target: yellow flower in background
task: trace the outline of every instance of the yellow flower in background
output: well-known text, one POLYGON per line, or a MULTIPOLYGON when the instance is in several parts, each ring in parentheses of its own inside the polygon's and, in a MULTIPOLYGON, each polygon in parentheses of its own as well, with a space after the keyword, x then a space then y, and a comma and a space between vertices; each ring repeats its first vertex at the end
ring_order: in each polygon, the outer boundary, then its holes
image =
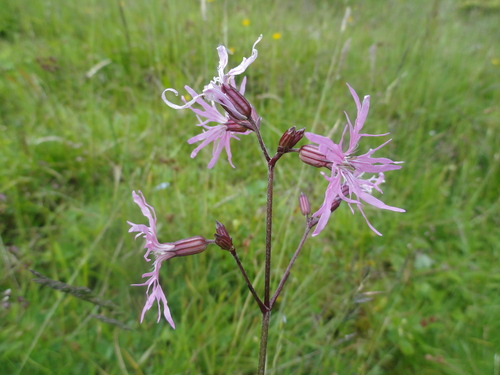
POLYGON ((189 94, 185 94, 187 95, 184 95, 184 98, 186 101, 190 101, 191 100, 191 96, 189 94))
POLYGON ((492 64, 496 66, 499 66, 500 64, 500 58, 492 58, 491 61, 492 64))
POLYGON ((242 21, 242 25, 245 26, 249 26, 250 24, 250 20, 248 19, 243 19, 242 21))
POLYGON ((272 38, 276 40, 281 38, 281 33, 277 32, 272 34, 272 38))
POLYGON ((235 50, 235 48, 233 47, 229 47, 228 49, 230 53, 230 54, 234 54, 235 50))

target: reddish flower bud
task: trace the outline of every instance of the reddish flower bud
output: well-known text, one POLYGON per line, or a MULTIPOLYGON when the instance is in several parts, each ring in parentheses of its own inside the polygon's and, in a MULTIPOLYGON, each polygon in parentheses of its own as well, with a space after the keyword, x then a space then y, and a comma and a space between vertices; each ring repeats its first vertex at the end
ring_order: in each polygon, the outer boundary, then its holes
MULTIPOLYGON (((247 132, 249 130, 249 128, 245 126, 241 123, 238 123, 233 120, 229 120, 228 122, 223 125, 226 125, 227 126, 227 130, 232 132, 241 133, 247 132)), ((250 129, 250 130, 254 130, 252 129, 250 129)))
POLYGON ((296 130, 296 126, 289 128, 282 136, 279 142, 278 149, 278 151, 285 152, 294 147, 302 138, 304 136, 305 128, 299 129, 301 130, 296 130))
POLYGON ((194 236, 189 238, 183 239, 172 243, 174 246, 173 252, 174 252, 176 256, 184 256, 196 254, 204 251, 210 242, 205 239, 204 237, 200 236, 194 236))
POLYGON ((252 119, 246 120, 238 120, 231 116, 227 122, 223 124, 226 125, 228 131, 243 133, 249 131, 256 131, 260 128, 260 124, 261 118, 257 117, 256 111, 252 111, 252 119))
POLYGON ((310 205, 307 197, 305 194, 301 193, 299 197, 299 204, 302 215, 306 216, 310 214, 310 205))
POLYGON ((242 121, 246 121, 247 119, 247 117, 246 117, 227 105, 219 103, 224 110, 228 113, 231 120, 232 121, 237 121, 235 122, 242 121))
MULTIPOLYGON (((249 130, 251 131, 255 131, 255 127, 254 126, 250 120, 240 120, 233 118, 235 117, 230 116, 230 120, 223 125, 226 125, 229 131, 241 132, 241 133, 245 132, 249 130)), ((260 119, 259 122, 257 123, 260 123, 260 119)))
POLYGON ((221 86, 221 90, 225 95, 229 102, 228 105, 221 104, 228 114, 238 120, 246 120, 251 118, 252 112, 252 107, 245 97, 236 89, 229 84, 223 83, 221 86))
POLYGON ((325 155, 319 152, 319 147, 312 145, 305 145, 300 148, 299 152, 299 156, 301 160, 305 163, 315 167, 325 167, 331 170, 332 162, 328 161, 325 155))
POLYGON ((217 221, 216 222, 216 233, 214 234, 215 238, 215 244, 217 244, 221 249, 230 251, 234 251, 234 246, 232 242, 232 239, 229 234, 224 225, 217 221))

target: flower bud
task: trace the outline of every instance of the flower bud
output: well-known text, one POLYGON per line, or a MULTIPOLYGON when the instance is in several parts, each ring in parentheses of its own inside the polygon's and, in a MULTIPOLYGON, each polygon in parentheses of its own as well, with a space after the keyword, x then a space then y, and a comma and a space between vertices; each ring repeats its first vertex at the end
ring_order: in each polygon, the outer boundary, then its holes
POLYGON ((305 145, 300 148, 299 152, 299 156, 301 160, 305 163, 315 167, 325 167, 331 169, 332 162, 328 161, 326 155, 319 152, 319 148, 316 146, 308 144, 310 145, 305 145))
POLYGON ((215 244, 217 244, 221 249, 230 251, 234 251, 234 246, 232 242, 232 238, 229 235, 229 234, 224 225, 217 221, 216 222, 216 233, 214 234, 215 238, 215 244))
POLYGON ((176 256, 182 256, 193 255, 204 251, 210 242, 205 239, 204 237, 200 236, 195 236, 177 241, 171 244, 174 245, 174 249, 172 250, 176 256))
POLYGON ((228 104, 221 104, 228 114, 238 120, 246 120, 251 118, 252 112, 252 107, 245 97, 237 90, 233 87, 226 83, 221 84, 221 90, 225 95, 229 102, 228 104))
POLYGON ((282 136, 279 142, 278 149, 278 151, 285 152, 294 147, 302 138, 304 134, 305 130, 305 128, 299 129, 301 130, 296 130, 296 126, 292 126, 294 127, 289 128, 282 136))
POLYGON ((310 214, 310 205, 307 197, 305 194, 301 193, 299 197, 299 204, 302 215, 306 216, 310 214))
POLYGON ((219 103, 224 110, 228 113, 231 120, 234 121, 238 122, 241 121, 246 121, 247 119, 248 118, 238 112, 233 108, 225 104, 219 103))
POLYGON ((227 126, 227 130, 232 132, 241 133, 247 132, 250 129, 240 123, 235 122, 235 121, 230 119, 227 123, 223 124, 227 126))

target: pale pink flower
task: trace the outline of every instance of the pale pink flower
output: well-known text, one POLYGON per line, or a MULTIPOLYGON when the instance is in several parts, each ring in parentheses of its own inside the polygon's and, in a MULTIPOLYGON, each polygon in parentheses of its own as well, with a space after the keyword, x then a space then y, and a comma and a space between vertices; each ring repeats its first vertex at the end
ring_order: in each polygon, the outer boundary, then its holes
POLYGON ((246 77, 242 81, 238 91, 234 77, 244 72, 250 64, 254 62, 258 55, 256 45, 262 38, 262 34, 254 44, 250 58, 244 58, 241 64, 225 73, 224 72, 228 62, 228 54, 225 46, 219 46, 217 50, 219 55, 218 76, 214 77, 200 94, 187 85, 185 88, 192 98, 189 102, 182 97, 185 105, 178 105, 171 102, 166 98, 166 92, 172 92, 178 96, 176 89, 166 89, 162 94, 163 101, 172 108, 177 109, 189 108, 196 114, 199 121, 197 125, 204 128, 203 133, 189 139, 188 143, 202 142, 190 155, 193 159, 201 149, 213 142, 212 158, 207 167, 212 168, 218 159, 223 149, 225 149, 230 165, 234 168, 230 146, 230 139, 240 139, 234 134, 239 133, 247 136, 251 131, 253 123, 259 126, 260 120, 254 109, 243 96, 245 91, 246 77), (222 115, 216 107, 216 103, 220 104, 225 110, 222 115), (199 105, 202 109, 193 108, 195 104, 199 105), (217 125, 207 125, 213 122, 217 125), (247 121, 251 117, 251 122, 247 121))
POLYGON ((325 193, 324 201, 319 210, 312 215, 320 218, 312 236, 318 235, 325 227, 331 214, 332 205, 339 198, 347 202, 353 213, 352 205, 356 205, 370 227, 376 234, 381 235, 370 223, 363 210, 364 203, 383 209, 399 212, 406 212, 400 208, 389 206, 371 195, 373 189, 383 193, 379 186, 384 180, 383 172, 399 169, 402 167, 394 164, 400 163, 387 158, 376 158, 371 156, 377 151, 387 144, 390 139, 374 149, 370 149, 367 153, 358 156, 354 155, 357 149, 359 140, 363 137, 383 136, 388 134, 375 135, 360 133, 366 120, 369 108, 370 96, 365 96, 362 104, 354 90, 348 85, 349 89, 357 107, 357 116, 353 126, 346 113, 347 123, 339 144, 335 144, 332 140, 326 137, 312 133, 305 132, 306 138, 317 145, 317 150, 320 157, 315 156, 307 163, 308 159, 302 158, 303 162, 316 166, 325 166, 332 171, 330 177, 322 172, 323 176, 329 183, 325 193), (345 150, 343 145, 345 132, 349 129, 349 143, 345 150), (368 179, 362 179, 363 173, 374 173, 379 175, 368 179))
POLYGON ((128 232, 138 232, 135 238, 142 236, 146 239, 145 247, 147 250, 144 256, 147 262, 151 261, 148 254, 153 253, 155 258, 153 262, 153 270, 142 275, 143 278, 150 278, 142 284, 131 284, 134 286, 147 286, 146 294, 147 298, 141 316, 140 322, 142 323, 146 312, 151 308, 155 301, 158 303, 158 323, 161 318, 161 304, 163 304, 163 315, 170 325, 175 329, 175 327, 166 298, 159 281, 159 273, 163 262, 173 257, 191 255, 204 251, 209 242, 200 236, 196 236, 171 243, 160 243, 157 238, 156 229, 156 214, 154 208, 147 203, 141 191, 137 195, 134 190, 132 194, 135 203, 140 207, 143 214, 149 221, 149 226, 142 224, 136 224, 128 222, 131 227, 128 232))
MULTIPOLYGON (((232 155, 230 147, 230 139, 240 140, 235 134, 249 135, 251 131, 231 120, 227 113, 221 114, 216 107, 213 101, 210 105, 199 95, 195 102, 203 108, 201 109, 189 107, 197 116, 200 123, 196 124, 204 129, 202 133, 189 139, 187 143, 192 144, 198 142, 202 142, 191 152, 191 158, 195 157, 201 149, 213 142, 212 158, 208 164, 208 168, 211 169, 217 161, 223 149, 225 149, 229 163, 234 168, 232 161, 232 155), (217 125, 211 126, 207 124, 214 121, 217 125)), ((197 94, 190 87, 186 86, 186 90, 193 96, 197 94)), ((244 93, 245 85, 244 87, 245 79, 240 88, 240 92, 244 93)))

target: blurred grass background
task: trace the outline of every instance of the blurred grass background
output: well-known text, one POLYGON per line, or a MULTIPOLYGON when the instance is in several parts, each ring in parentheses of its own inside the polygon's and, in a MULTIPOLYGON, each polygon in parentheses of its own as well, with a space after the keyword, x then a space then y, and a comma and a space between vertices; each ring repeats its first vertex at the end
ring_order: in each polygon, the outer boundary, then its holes
MULTIPOLYGON (((391 132, 392 141, 380 155, 406 161, 402 170, 387 173, 383 201, 408 211, 404 214, 367 210, 368 217, 385 236, 375 237, 361 217, 342 205, 320 236, 307 242, 271 319, 268 374, 500 374, 499 186, 500 4, 494 1, 332 1, 323 0, 281 1, 91 1, 87 2, 3 0, 0 15, 0 214, 1 252, 0 372, 7 374, 254 374, 257 362, 260 316, 230 255, 212 246, 199 256, 174 259, 163 267, 161 277, 178 329, 157 322, 154 309, 138 324, 145 297, 143 287, 132 287, 148 269, 140 241, 134 242, 126 221, 145 222, 130 193, 139 188, 158 212, 160 241, 170 241, 194 235, 212 236, 216 219, 227 225, 249 274, 259 291, 263 289, 265 166, 252 136, 233 143, 234 171, 222 157, 213 170, 206 170, 211 151, 207 149, 191 160, 187 139, 198 133, 192 112, 170 110, 160 99, 161 90, 170 86, 182 92, 185 84, 199 90, 215 75, 218 59, 215 48, 221 43, 235 50, 228 67, 238 65, 260 33, 259 59, 247 70, 247 94, 263 119, 263 137, 272 150, 283 132, 292 125, 339 137, 345 110, 353 117, 356 110, 344 82, 349 82, 361 96, 371 94, 372 106, 365 129, 369 133, 391 132), (98 297, 113 301, 119 308, 106 309, 34 283, 29 268, 67 284, 91 288, 98 297), (383 292, 367 303, 357 301, 356 290, 383 292), (115 319, 130 327, 130 331, 98 319, 95 314, 115 319), (343 33, 340 26, 347 7, 352 10, 343 33)), ((273 283, 277 283, 299 239, 303 220, 296 208, 298 193, 304 190, 315 208, 321 203, 325 182, 314 168, 303 168, 295 154, 279 162, 276 190, 273 283)), ((359 145, 362 152, 379 144, 376 140, 359 145)))

